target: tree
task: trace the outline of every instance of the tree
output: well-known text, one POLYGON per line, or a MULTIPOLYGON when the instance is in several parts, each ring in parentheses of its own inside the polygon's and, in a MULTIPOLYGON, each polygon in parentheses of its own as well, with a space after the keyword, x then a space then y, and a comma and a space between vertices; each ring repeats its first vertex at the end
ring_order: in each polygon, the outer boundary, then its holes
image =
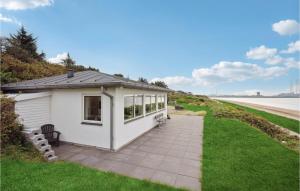
POLYGON ((70 56, 68 52, 67 57, 68 58, 63 59, 62 63, 64 64, 66 68, 70 69, 74 68, 75 64, 75 62, 70 56))
POLYGON ((144 83, 148 84, 148 80, 146 78, 140 77, 139 77, 138 81, 144 83))
POLYGON ((118 74, 114 74, 114 76, 120 77, 124 78, 124 75, 120 73, 118 74))
POLYGON ((7 39, 8 43, 5 48, 5 52, 24 62, 30 62, 30 59, 44 60, 45 56, 45 53, 41 53, 41 54, 37 52, 37 38, 34 38, 32 34, 28 34, 28 33, 23 26, 17 31, 17 34, 10 34, 10 37, 7 39))
POLYGON ((165 82, 161 81, 154 81, 156 82, 152 82, 151 84, 156 86, 164 88, 168 88, 168 87, 165 82))

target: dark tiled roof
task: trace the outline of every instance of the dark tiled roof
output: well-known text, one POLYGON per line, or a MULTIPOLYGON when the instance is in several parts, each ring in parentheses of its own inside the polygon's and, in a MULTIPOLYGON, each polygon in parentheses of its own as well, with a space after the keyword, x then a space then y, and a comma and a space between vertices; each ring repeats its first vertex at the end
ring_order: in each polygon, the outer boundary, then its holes
POLYGON ((96 87, 100 87, 102 86, 107 87, 120 86, 137 89, 144 89, 160 91, 172 91, 172 90, 136 81, 99 72, 95 71, 84 71, 82 72, 75 72, 74 77, 68 78, 66 74, 55 76, 38 79, 24 81, 2 85, 1 89, 4 91, 14 90, 16 91, 27 90, 50 89, 78 88, 96 87))

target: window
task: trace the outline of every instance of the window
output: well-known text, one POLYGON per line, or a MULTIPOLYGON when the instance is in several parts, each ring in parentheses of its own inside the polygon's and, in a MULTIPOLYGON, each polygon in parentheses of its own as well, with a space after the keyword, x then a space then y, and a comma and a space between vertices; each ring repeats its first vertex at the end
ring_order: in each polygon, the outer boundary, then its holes
POLYGON ((157 110, 156 107, 156 96, 154 95, 152 96, 151 97, 151 112, 155 112, 157 110))
POLYGON ((135 96, 134 107, 135 112, 135 116, 133 117, 138 117, 142 115, 143 115, 143 96, 141 95, 137 96, 135 96))
POLYGON ((165 107, 165 97, 163 96, 158 96, 158 109, 164 109, 165 107))
POLYGON ((156 96, 154 95, 149 95, 145 97, 145 101, 146 113, 148 113, 155 112, 156 110, 156 96))
POLYGON ((134 96, 125 96, 124 99, 124 119, 126 120, 134 118, 134 96))
POLYGON ((143 96, 141 95, 138 95, 134 96, 125 96, 124 99, 124 119, 127 120, 137 117, 142 116, 143 114, 143 96))
POLYGON ((101 96, 84 96, 84 121, 93 121, 100 122, 101 120, 101 96))
POLYGON ((145 105, 146 113, 150 113, 151 111, 151 96, 145 96, 145 105))

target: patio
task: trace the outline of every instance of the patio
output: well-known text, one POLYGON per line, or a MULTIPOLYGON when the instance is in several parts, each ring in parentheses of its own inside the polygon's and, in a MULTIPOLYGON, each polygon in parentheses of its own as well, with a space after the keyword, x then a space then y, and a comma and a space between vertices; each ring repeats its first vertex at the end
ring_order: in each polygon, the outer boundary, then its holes
POLYGON ((62 144, 59 148, 54 148, 55 152, 61 160, 76 162, 94 168, 104 171, 110 171, 124 175, 140 179, 145 179, 170 185, 176 187, 182 187, 194 190, 200 190, 200 167, 202 151, 203 118, 198 116, 171 115, 171 120, 168 120, 166 125, 151 130, 117 152, 112 152, 100 150, 96 148, 80 146, 69 144, 62 144))

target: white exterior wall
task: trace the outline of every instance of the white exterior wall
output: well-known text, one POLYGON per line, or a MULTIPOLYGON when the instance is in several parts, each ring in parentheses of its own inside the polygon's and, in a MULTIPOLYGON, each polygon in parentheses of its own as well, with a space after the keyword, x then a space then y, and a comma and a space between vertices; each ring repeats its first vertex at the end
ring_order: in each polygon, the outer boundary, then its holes
MULTIPOLYGON (((86 145, 94 146, 102 148, 109 149, 110 147, 110 98, 105 95, 101 94, 100 88, 94 88, 92 89, 74 89, 54 90, 52 94, 51 111, 52 118, 51 122, 55 125, 55 129, 61 132, 61 139, 64 141, 86 145), (102 100, 101 99, 102 107, 102 126, 93 125, 81 124, 83 120, 83 95, 100 95, 102 100)), ((115 92, 110 89, 109 93, 112 94, 115 92)))
POLYGON ((115 100, 114 107, 115 112, 114 113, 114 149, 118 149, 132 141, 139 136, 148 131, 157 125, 157 123, 154 116, 160 113, 164 113, 164 117, 167 117, 167 93, 163 92, 151 91, 132 89, 120 88, 116 88, 115 100), (145 103, 144 106, 144 116, 125 123, 124 118, 124 96, 129 95, 165 95, 165 109, 148 115, 145 112, 145 103))
POLYGON ((50 116, 51 110, 50 106, 51 104, 51 95, 48 93, 37 93, 35 94, 22 94, 11 96, 12 97, 16 100, 15 107, 15 111, 19 116, 18 118, 23 125, 24 125, 24 129, 38 129, 44 124, 50 123, 51 119, 51 114, 50 116))
MULTIPOLYGON (((16 104, 16 112, 23 121, 22 122, 25 126, 25 128, 40 128, 42 124, 50 123, 55 125, 55 129, 61 132, 61 140, 84 145, 94 146, 107 149, 110 149, 110 130, 111 126, 110 119, 110 99, 107 95, 101 94, 100 88, 91 88, 89 89, 57 89, 50 92, 30 94, 22 94, 18 97, 16 104), (83 95, 100 95, 102 100, 102 126, 94 125, 82 124, 83 120, 83 95)), ((154 118, 158 113, 163 113, 165 118, 167 115, 167 93, 162 92, 132 89, 122 88, 112 88, 105 91, 113 96, 114 103, 113 106, 113 120, 114 125, 113 134, 114 137, 113 142, 114 149, 116 150, 127 144, 158 124, 154 118), (151 114, 145 114, 145 103, 144 106, 144 116, 125 123, 124 118, 124 95, 165 95, 165 109, 151 114)))

